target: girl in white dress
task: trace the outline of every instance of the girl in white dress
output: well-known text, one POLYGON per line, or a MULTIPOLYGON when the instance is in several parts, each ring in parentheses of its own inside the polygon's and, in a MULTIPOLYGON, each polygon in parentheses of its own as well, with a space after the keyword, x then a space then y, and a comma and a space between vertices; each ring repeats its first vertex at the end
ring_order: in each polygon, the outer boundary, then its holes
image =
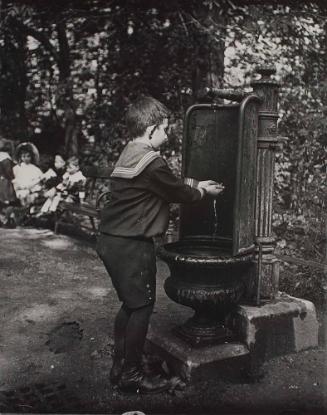
POLYGON ((17 150, 17 154, 18 164, 13 168, 14 178, 13 183, 17 198, 19 199, 22 206, 31 206, 35 201, 42 189, 40 182, 41 182, 44 173, 34 164, 37 160, 37 156, 35 152, 35 146, 30 143, 22 143, 17 150))

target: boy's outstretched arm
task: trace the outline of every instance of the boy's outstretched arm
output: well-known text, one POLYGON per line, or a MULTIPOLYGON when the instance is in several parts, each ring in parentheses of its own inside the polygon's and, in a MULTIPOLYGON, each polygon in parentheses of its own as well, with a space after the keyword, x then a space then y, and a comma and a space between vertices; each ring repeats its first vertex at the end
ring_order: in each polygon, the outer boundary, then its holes
POLYGON ((180 179, 175 176, 165 161, 158 158, 152 162, 148 169, 149 185, 150 183, 149 190, 155 193, 163 199, 170 203, 190 203, 198 201, 203 198, 207 190, 202 187, 196 189, 186 184, 180 179))

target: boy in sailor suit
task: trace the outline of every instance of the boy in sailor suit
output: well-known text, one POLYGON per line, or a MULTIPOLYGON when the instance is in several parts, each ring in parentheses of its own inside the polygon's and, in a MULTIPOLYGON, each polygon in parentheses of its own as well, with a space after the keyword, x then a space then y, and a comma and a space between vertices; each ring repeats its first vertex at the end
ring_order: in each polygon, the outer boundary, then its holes
POLYGON ((158 151, 161 145, 167 141, 167 133, 169 112, 165 106, 152 97, 142 97, 129 108, 126 115, 126 122, 131 140, 126 146, 120 156, 111 175, 111 200, 102 208, 97 250, 111 278, 122 305, 115 319, 114 332, 114 360, 109 379, 124 392, 154 393, 169 389, 168 381, 162 377, 145 375, 141 364, 143 348, 156 296, 156 260, 153 237, 164 234, 168 228, 169 210, 169 203, 195 203, 207 194, 216 197, 223 188, 211 180, 200 182, 197 188, 192 188, 174 175, 158 151))

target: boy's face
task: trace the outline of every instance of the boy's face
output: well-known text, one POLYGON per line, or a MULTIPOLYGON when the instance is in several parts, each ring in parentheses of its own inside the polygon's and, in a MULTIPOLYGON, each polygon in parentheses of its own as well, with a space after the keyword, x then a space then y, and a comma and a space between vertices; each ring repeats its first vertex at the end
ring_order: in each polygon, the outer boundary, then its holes
POLYGON ((26 164, 30 164, 32 159, 31 154, 27 152, 25 152, 21 154, 21 158, 22 162, 24 162, 26 164))
POLYGON ((154 149, 159 149, 161 145, 165 143, 168 140, 167 131, 169 123, 168 122, 168 118, 165 118, 163 122, 159 125, 157 126, 152 135, 151 140, 151 144, 154 149))

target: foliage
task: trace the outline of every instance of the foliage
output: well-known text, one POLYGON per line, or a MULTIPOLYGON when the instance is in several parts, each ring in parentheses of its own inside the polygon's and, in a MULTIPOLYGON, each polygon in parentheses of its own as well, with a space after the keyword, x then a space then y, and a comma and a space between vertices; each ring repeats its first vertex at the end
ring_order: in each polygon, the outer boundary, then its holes
MULTIPOLYGON (((326 134, 327 87, 326 80, 326 11, 313 4, 289 7, 282 5, 278 7, 269 5, 241 9, 236 18, 240 25, 227 28, 226 64, 225 75, 227 83, 234 84, 248 83, 251 79, 254 68, 260 63, 277 63, 277 79, 281 80, 279 115, 280 116, 279 133, 283 140, 283 149, 276 154, 273 229, 277 238, 277 252, 288 256, 314 260, 320 263, 326 262, 326 175, 327 171, 326 160, 327 147, 326 134)), ((321 305, 324 300, 323 296, 324 274, 314 269, 282 263, 280 288, 299 296, 310 299, 321 305)))

